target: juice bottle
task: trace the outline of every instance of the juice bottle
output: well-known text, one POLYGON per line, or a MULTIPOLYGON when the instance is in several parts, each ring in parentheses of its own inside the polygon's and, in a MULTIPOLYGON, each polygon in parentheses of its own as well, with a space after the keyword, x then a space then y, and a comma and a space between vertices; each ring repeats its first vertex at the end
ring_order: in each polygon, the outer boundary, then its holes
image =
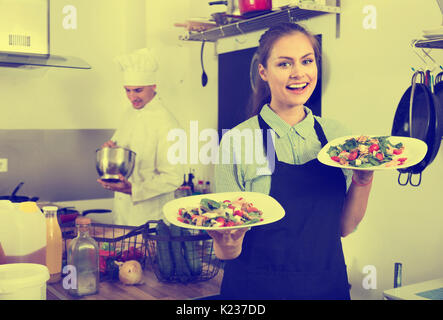
POLYGON ((57 212, 58 208, 55 206, 44 206, 43 210, 46 219, 47 235, 46 258, 46 266, 48 267, 50 275, 50 279, 46 282, 53 283, 57 282, 61 280, 62 258, 62 235, 60 227, 58 223, 57 216, 57 212))

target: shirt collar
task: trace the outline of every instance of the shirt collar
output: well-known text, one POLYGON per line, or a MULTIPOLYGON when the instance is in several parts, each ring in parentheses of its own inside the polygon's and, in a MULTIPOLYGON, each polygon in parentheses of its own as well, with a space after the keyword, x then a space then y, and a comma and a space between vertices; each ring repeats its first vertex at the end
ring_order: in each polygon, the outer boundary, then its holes
POLYGON ((312 111, 308 107, 304 106, 304 109, 306 113, 306 117, 300 122, 291 127, 289 124, 282 119, 266 104, 263 107, 260 114, 263 119, 276 133, 280 137, 289 134, 292 127, 295 131, 295 132, 303 138, 306 138, 312 130, 314 123, 314 119, 312 111))

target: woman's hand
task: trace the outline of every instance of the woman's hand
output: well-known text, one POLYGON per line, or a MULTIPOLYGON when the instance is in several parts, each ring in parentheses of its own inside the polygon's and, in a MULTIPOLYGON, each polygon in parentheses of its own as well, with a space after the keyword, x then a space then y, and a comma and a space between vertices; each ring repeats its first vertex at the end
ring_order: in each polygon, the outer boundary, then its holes
POLYGON ((132 184, 126 179, 125 179, 123 175, 119 174, 119 182, 109 182, 99 179, 96 180, 101 184, 103 188, 117 192, 120 192, 131 195, 132 193, 132 184))
POLYGON ((207 233, 213 238, 214 242, 214 250, 215 254, 219 259, 224 260, 229 260, 237 258, 241 254, 243 240, 246 232, 250 228, 240 228, 242 229, 228 230, 222 230, 218 231, 212 230, 208 230, 207 233))
POLYGON ((107 147, 114 148, 112 147, 117 147, 117 144, 113 141, 110 140, 106 142, 100 147, 102 148, 107 147))

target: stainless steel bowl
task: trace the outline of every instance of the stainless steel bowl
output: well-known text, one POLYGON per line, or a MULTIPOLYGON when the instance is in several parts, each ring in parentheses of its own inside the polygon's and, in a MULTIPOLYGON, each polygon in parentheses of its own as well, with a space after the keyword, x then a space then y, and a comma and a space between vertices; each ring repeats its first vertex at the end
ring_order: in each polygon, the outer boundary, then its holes
POLYGON ((122 174, 127 180, 133 172, 135 161, 136 153, 128 149, 120 147, 104 147, 96 150, 96 168, 99 176, 102 180, 110 182, 119 182, 118 174, 122 174))

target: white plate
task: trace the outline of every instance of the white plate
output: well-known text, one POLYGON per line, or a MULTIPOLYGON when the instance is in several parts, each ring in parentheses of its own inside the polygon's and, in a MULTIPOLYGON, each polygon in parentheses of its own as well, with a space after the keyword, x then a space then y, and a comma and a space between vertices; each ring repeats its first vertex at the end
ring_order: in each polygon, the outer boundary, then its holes
POLYGON ((215 193, 192 196, 175 199, 166 203, 163 207, 163 212, 166 218, 170 223, 183 228, 202 230, 224 230, 246 228, 269 224, 277 221, 283 218, 285 214, 283 207, 273 198, 266 194, 254 192, 226 192, 224 193, 215 193), (227 227, 208 227, 196 226, 184 223, 177 220, 179 216, 177 211, 181 208, 194 207, 199 207, 201 199, 205 198, 217 201, 221 201, 228 200, 233 201, 241 197, 252 204, 263 213, 262 215, 263 221, 252 224, 242 225, 227 227))
MULTIPOLYGON (((402 154, 393 157, 394 159, 399 158, 407 158, 403 165, 386 167, 385 164, 379 166, 375 166, 363 168, 355 167, 348 165, 343 165, 331 159, 327 152, 331 146, 336 146, 344 143, 347 139, 360 137, 362 135, 353 135, 351 136, 346 136, 335 139, 324 146, 319 153, 317 157, 320 162, 326 165, 336 167, 347 169, 372 171, 379 170, 395 170, 410 167, 420 162, 425 156, 427 152, 427 144, 420 139, 398 136, 389 136, 389 141, 393 144, 403 143, 405 148, 402 154)), ((370 137, 383 136, 385 135, 365 135, 370 137)))

